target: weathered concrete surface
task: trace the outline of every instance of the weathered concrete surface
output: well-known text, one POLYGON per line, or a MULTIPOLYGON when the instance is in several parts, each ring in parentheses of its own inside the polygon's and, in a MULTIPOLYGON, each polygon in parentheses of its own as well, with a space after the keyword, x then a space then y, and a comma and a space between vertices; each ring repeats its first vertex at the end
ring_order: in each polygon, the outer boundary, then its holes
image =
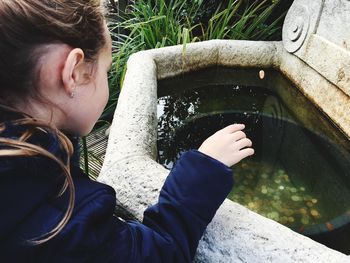
POLYGON ((328 115, 335 125, 339 127, 349 139, 350 137, 350 97, 347 95, 339 88, 325 79, 315 70, 311 68, 305 63, 294 56, 288 53, 281 46, 279 52, 280 55, 279 70, 295 84, 310 101, 314 103, 317 107, 327 115, 328 115))
POLYGON ((156 49, 139 53, 146 53, 152 57, 157 65, 157 78, 162 79, 178 75, 181 73, 187 72, 215 65, 238 67, 252 67, 254 64, 256 67, 267 68, 275 66, 274 55, 277 51, 274 42, 259 42, 259 45, 251 41, 245 41, 241 40, 233 41, 213 40, 194 44, 188 44, 185 50, 179 46, 166 47, 161 49, 156 49))
POLYGON ((283 42, 286 50, 301 59, 318 72, 325 78, 338 87, 350 97, 350 33, 349 29, 350 25, 350 1, 346 0, 294 0, 293 4, 290 9, 286 17, 283 27, 283 42))
MULTIPOLYGON (((350 133, 349 121, 350 111, 345 105, 349 105, 349 97, 335 86, 321 77, 318 73, 296 57, 286 52, 280 42, 263 42, 214 40, 206 42, 187 45, 185 54, 180 46, 141 52, 132 56, 128 63, 128 69, 116 112, 113 121, 104 165, 99 180, 113 186, 116 190, 119 204, 140 220, 145 208, 156 202, 159 190, 169 172, 155 161, 156 155, 157 122, 156 118, 157 90, 157 78, 164 78, 211 65, 222 65, 238 67, 249 67, 274 68, 279 69, 298 85, 304 94, 317 104, 322 105, 321 109, 328 114, 349 137, 350 133)), ((347 256, 324 246, 296 233, 277 223, 261 216, 229 200, 226 200, 209 226, 199 246, 196 262, 338 262, 350 262, 347 256)))
POLYGON ((200 243, 195 263, 196 262, 216 262, 231 263, 240 262, 255 263, 266 262, 287 263, 291 262, 295 263, 304 262, 316 263, 321 262, 350 262, 346 256, 331 250, 307 238, 296 233, 272 220, 263 217, 245 208, 240 205, 227 200, 221 207, 211 224, 208 227, 207 232, 200 243))
POLYGON ((350 0, 324 0, 324 3, 317 30, 317 35, 321 36, 326 39, 327 39, 336 45, 349 51, 350 51, 350 33, 349 29, 350 21, 350 0))

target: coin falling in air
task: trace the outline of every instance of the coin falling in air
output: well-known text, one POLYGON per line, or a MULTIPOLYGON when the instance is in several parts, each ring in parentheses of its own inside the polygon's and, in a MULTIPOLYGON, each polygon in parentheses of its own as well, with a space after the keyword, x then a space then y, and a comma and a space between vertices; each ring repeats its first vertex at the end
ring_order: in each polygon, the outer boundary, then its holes
POLYGON ((260 79, 264 79, 265 75, 265 74, 264 70, 260 70, 259 73, 259 77, 260 79))

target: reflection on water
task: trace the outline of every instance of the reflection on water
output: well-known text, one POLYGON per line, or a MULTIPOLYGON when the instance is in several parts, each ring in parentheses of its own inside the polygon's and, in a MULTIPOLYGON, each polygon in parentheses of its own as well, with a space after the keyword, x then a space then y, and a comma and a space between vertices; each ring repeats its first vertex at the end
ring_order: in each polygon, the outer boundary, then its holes
MULTIPOLYGON (((237 111, 242 112, 246 126, 246 132, 249 134, 256 125, 259 119, 260 113, 264 113, 275 117, 276 126, 282 117, 282 107, 279 104, 279 102, 270 90, 254 87, 231 85, 220 86, 218 85, 209 85, 192 90, 186 90, 179 94, 165 95, 158 99, 158 140, 160 155, 160 163, 164 164, 167 168, 171 168, 173 163, 177 159, 180 152, 190 148, 198 148, 205 138, 202 135, 208 136, 227 124, 238 122, 238 119, 225 120, 224 114, 237 111), (222 121, 214 125, 211 123, 203 123, 200 131, 192 132, 183 131, 183 127, 189 124, 196 123, 196 119, 202 122, 207 116, 217 115, 222 121), (176 143, 176 147, 174 149, 174 141, 180 140, 180 143, 176 143), (186 132, 186 138, 181 134, 186 132), (182 139, 175 139, 180 137, 182 139)), ((286 111, 284 114, 289 115, 286 111)))
MULTIPOLYGON (((214 68, 203 71, 184 75, 176 78, 160 81, 158 91, 158 142, 159 162, 170 169, 181 153, 190 149, 197 149, 206 138, 219 129, 233 123, 245 123, 247 136, 252 139, 255 152, 254 157, 245 160, 234 167, 235 186, 229 198, 266 217, 270 218, 307 235, 330 246, 338 243, 335 248, 344 252, 350 252, 349 241, 345 234, 341 237, 337 235, 337 242, 332 238, 330 242, 318 239, 319 234, 349 224, 350 194, 350 141, 342 134, 301 94, 276 72, 267 70, 263 80, 259 79, 259 70, 236 70, 225 68, 214 68)), ((349 226, 343 233, 350 234, 349 226)))

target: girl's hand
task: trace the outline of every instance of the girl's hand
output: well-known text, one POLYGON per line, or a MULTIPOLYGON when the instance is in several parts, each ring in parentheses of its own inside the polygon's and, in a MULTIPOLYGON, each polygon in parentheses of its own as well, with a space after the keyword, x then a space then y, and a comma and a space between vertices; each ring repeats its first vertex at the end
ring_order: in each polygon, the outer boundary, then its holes
POLYGON ((242 124, 234 124, 226 127, 218 131, 214 134, 205 140, 198 150, 199 151, 221 162, 230 167, 247 157, 254 154, 254 149, 250 148, 253 145, 250 139, 246 138, 246 134, 242 130, 246 127, 242 124))

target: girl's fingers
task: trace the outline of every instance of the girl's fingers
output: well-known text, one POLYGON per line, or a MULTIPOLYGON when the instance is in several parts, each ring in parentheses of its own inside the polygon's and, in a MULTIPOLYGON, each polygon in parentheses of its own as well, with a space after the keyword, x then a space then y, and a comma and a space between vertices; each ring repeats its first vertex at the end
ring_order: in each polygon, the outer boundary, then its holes
POLYGON ((252 148, 247 148, 240 150, 237 154, 238 158, 241 160, 245 158, 254 154, 254 149, 252 148))
POLYGON ((230 125, 222 129, 223 132, 229 133, 233 133, 244 129, 245 127, 245 125, 243 124, 234 124, 230 125))
POLYGON ((242 139, 246 138, 246 134, 242 131, 237 131, 233 133, 232 132, 232 136, 231 134, 233 141, 238 141, 242 139))
POLYGON ((252 142, 251 140, 247 138, 244 138, 235 142, 235 147, 240 150, 241 149, 246 147, 250 147, 252 146, 252 142))

